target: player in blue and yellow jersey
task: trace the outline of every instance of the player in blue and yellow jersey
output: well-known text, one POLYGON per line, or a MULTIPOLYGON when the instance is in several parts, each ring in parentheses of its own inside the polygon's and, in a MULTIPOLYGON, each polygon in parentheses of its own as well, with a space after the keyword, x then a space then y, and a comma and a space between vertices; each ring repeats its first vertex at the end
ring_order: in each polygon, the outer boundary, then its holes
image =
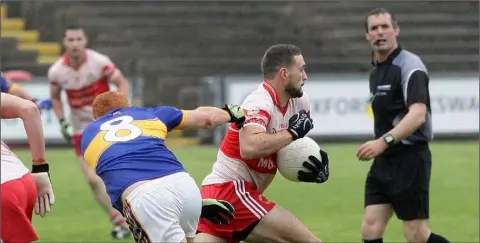
POLYGON ((196 233, 199 217, 203 217, 211 220, 216 223, 228 223, 233 217, 233 208, 228 202, 211 199, 202 200, 199 189, 195 182, 175 156, 165 145, 166 134, 175 129, 209 129, 230 122, 234 122, 240 127, 243 123, 245 116, 242 109, 236 105, 230 105, 223 108, 207 107, 200 107, 194 110, 181 110, 168 106, 163 106, 152 108, 130 107, 128 97, 122 93, 111 91, 102 94, 96 97, 93 103, 94 120, 83 131, 81 142, 81 151, 85 161, 104 182, 113 206, 123 213, 134 236, 136 242, 192 242, 196 233))
POLYGON ((35 99, 27 90, 20 86, 12 83, 7 80, 3 75, 0 75, 0 92, 10 94, 21 98, 29 100, 33 102, 37 105, 40 110, 44 110, 43 109, 47 110, 52 108, 52 103, 49 99, 41 100, 35 99))

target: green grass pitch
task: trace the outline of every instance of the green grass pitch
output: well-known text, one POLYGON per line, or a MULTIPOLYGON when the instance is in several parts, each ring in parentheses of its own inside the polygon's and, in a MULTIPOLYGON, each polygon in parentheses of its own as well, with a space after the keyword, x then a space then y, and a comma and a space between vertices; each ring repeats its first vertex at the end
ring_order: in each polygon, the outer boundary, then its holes
MULTIPOLYGON (((264 195, 289 210, 308 226, 315 234, 325 242, 360 242, 360 224, 363 212, 363 185, 370 162, 359 162, 354 155, 359 144, 322 144, 323 148, 329 152, 331 163, 331 178, 326 184, 313 185, 289 182, 278 175, 264 195)), ((453 242, 479 242, 479 146, 477 142, 438 142, 431 145, 433 157, 433 167, 431 185, 431 218, 429 223, 433 231, 443 235, 453 242)), ((107 217, 94 200, 76 162, 73 150, 65 149, 47 149, 56 199, 52 212, 45 219, 34 215, 34 224, 40 236, 40 242, 111 242, 109 233, 111 228, 107 217)), ((173 150, 199 184, 210 169, 216 157, 216 147, 193 147, 173 150)), ((404 242, 401 223, 393 217, 384 237, 385 242, 404 242)), ((14 150, 23 161, 31 161, 28 150, 14 150)), ((132 242, 131 238, 123 242, 132 242)))

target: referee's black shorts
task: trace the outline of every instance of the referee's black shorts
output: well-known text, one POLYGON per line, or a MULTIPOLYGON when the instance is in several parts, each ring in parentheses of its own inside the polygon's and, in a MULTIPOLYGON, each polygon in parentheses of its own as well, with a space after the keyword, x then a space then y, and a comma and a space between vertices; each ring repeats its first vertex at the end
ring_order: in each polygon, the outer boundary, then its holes
POLYGON ((391 204, 396 215, 401 220, 429 219, 429 189, 431 170, 431 154, 428 145, 419 147, 413 146, 414 148, 402 148, 394 153, 380 156, 375 159, 367 176, 365 187, 365 206, 380 204, 391 204))

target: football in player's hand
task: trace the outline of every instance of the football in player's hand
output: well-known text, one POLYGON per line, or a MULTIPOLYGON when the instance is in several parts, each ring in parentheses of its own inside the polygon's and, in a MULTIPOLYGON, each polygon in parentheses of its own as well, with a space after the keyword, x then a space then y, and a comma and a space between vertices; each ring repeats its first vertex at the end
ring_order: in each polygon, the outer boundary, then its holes
POLYGON ((320 146, 312 139, 308 137, 303 137, 292 142, 281 149, 277 153, 277 163, 278 169, 281 175, 288 180, 296 182, 299 182, 298 175, 298 171, 307 171, 303 165, 304 162, 310 163, 314 166, 312 162, 309 160, 309 156, 313 156, 321 160, 320 150, 320 146))

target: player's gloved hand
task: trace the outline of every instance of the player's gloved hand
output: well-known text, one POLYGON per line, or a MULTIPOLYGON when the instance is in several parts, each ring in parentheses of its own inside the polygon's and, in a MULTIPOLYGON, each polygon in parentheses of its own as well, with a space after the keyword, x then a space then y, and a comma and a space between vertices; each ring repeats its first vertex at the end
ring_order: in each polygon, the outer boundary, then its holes
POLYGON ((328 154, 324 151, 320 149, 321 160, 320 160, 314 156, 309 156, 309 160, 314 163, 313 164, 306 161, 302 165, 308 170, 300 170, 298 173, 298 180, 303 182, 318 183, 322 183, 327 181, 329 177, 329 161, 328 154))
POLYGON ((292 116, 289 120, 288 130, 291 134, 294 141, 295 140, 299 138, 303 138, 313 127, 313 121, 310 117, 305 110, 302 110, 292 116))
POLYGON ((225 105, 222 109, 227 111, 229 114, 231 118, 230 122, 234 122, 236 125, 238 129, 242 128, 246 117, 245 116, 243 109, 238 105, 234 105, 230 104, 231 105, 225 105))
POLYGON ((46 99, 44 100, 35 100, 36 105, 37 105, 40 110, 48 110, 52 109, 52 103, 50 99, 46 99))
POLYGON ((68 129, 70 126, 70 124, 64 119, 60 119, 59 122, 60 122, 61 132, 65 140, 70 143, 72 139, 72 137, 68 131, 68 129))
POLYGON ((37 165, 32 165, 32 169, 31 174, 35 182, 37 190, 37 196, 34 209, 36 215, 40 215, 41 217, 45 217, 47 213, 51 212, 51 207, 54 203, 54 195, 49 173, 49 167, 48 163, 37 165))
POLYGON ((202 199, 202 206, 201 217, 209 220, 215 224, 229 224, 234 218, 234 208, 228 201, 212 199, 202 199))

